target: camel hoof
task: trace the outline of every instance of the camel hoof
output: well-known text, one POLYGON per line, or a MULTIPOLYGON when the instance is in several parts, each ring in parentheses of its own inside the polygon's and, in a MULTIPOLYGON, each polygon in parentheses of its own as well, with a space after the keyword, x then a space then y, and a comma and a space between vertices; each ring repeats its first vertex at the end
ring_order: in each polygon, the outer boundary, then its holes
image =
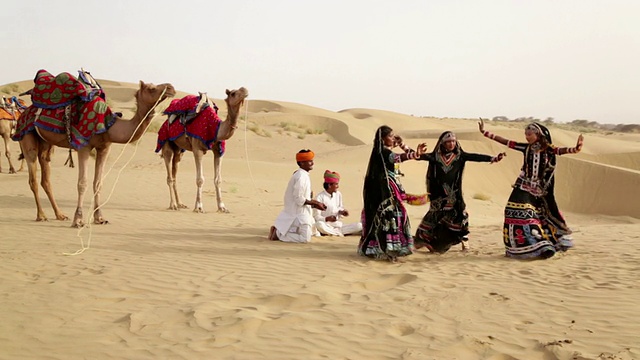
POLYGON ((85 224, 83 223, 75 223, 71 225, 71 228, 81 228, 85 227, 85 224))
POLYGON ((178 207, 180 209, 188 209, 188 206, 184 204, 179 204, 178 207))
POLYGON ((216 212, 221 213, 229 213, 230 211, 228 209, 224 208, 221 208, 216 212))
POLYGON ((58 220, 63 221, 70 220, 68 219, 70 218, 65 215, 57 215, 56 218, 58 220))
POLYGON ((11 168, 9 171, 9 174, 15 174, 16 173, 15 169, 11 168))
POLYGON ((179 206, 174 205, 170 205, 168 208, 168 210, 179 210, 178 207, 179 206))
POLYGON ((94 224, 100 225, 104 225, 109 224, 109 221, 104 219, 96 219, 95 221, 94 219, 94 224))
POLYGON ((36 220, 38 222, 47 222, 48 220, 48 218, 44 217, 37 217, 36 220))
POLYGON ((198 213, 204 214, 206 212, 201 208, 195 208, 193 211, 193 212, 198 213))

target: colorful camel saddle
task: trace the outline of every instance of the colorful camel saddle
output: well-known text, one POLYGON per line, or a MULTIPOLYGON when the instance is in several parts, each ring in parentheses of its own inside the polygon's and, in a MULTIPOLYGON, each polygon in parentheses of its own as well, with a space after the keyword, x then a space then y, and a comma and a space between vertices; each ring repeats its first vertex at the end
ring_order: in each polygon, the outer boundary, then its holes
POLYGON ((26 108, 25 102, 15 96, 8 99, 3 97, 2 101, 0 104, 0 120, 16 120, 20 117, 22 113, 26 108))
POLYGON ((105 102, 106 96, 102 89, 89 73, 81 70, 78 78, 66 72, 54 76, 45 70, 39 70, 34 80, 34 88, 29 91, 33 105, 27 108, 18 120, 16 132, 11 139, 19 142, 28 132, 35 131, 35 127, 61 134, 67 134, 70 145, 76 150, 82 148, 88 144, 91 137, 107 131, 121 114, 112 112, 105 102))
POLYGON ((200 140, 210 151, 214 145, 221 155, 225 152, 225 141, 217 141, 218 132, 221 121, 217 114, 218 107, 211 101, 207 98, 206 93, 200 93, 200 96, 192 95, 188 95, 182 98, 172 100, 169 106, 164 112, 169 118, 163 123, 158 132, 157 146, 155 152, 159 152, 167 141, 173 141, 183 135, 185 135, 200 140))

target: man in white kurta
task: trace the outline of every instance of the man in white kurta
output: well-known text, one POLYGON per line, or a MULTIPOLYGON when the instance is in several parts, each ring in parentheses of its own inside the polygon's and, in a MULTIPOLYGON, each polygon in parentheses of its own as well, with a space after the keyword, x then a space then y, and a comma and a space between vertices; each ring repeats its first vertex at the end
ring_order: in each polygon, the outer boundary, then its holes
POLYGON ((312 215, 312 207, 324 210, 326 207, 321 203, 311 198, 312 194, 311 182, 309 172, 313 167, 313 158, 314 154, 309 150, 303 150, 296 155, 297 162, 300 168, 294 172, 288 183, 284 196, 284 208, 280 213, 270 231, 269 238, 272 240, 279 240, 285 242, 306 243, 310 241, 313 234, 314 219, 312 215))
POLYGON ((313 212, 315 221, 315 225, 319 233, 323 235, 341 236, 353 234, 360 234, 362 230, 362 225, 360 222, 348 224, 342 223, 342 218, 350 213, 343 207, 342 193, 338 190, 340 177, 338 173, 326 170, 324 174, 324 190, 316 196, 316 200, 322 203, 326 206, 325 210, 314 209, 313 212))

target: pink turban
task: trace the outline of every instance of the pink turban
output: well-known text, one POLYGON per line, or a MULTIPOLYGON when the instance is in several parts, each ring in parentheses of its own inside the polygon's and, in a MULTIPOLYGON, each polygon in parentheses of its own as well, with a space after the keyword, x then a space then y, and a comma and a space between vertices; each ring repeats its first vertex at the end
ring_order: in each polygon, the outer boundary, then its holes
POLYGON ((340 175, 336 172, 333 172, 329 170, 326 170, 324 173, 324 182, 327 183, 338 183, 340 179, 340 175))

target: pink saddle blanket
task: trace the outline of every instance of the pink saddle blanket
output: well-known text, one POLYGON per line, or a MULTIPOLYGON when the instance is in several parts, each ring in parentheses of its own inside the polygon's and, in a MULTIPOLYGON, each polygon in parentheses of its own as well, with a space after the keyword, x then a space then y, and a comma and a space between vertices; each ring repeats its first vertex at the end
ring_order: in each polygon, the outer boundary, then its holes
POLYGON ((173 141, 183 135, 198 139, 205 145, 207 149, 213 149, 215 145, 222 156, 225 152, 225 140, 217 141, 217 136, 221 120, 217 114, 217 107, 205 106, 198 114, 194 113, 200 98, 194 95, 188 95, 180 99, 174 99, 164 113, 169 115, 175 114, 180 116, 170 123, 168 119, 163 123, 158 132, 157 146, 155 152, 159 152, 167 141, 173 141))

